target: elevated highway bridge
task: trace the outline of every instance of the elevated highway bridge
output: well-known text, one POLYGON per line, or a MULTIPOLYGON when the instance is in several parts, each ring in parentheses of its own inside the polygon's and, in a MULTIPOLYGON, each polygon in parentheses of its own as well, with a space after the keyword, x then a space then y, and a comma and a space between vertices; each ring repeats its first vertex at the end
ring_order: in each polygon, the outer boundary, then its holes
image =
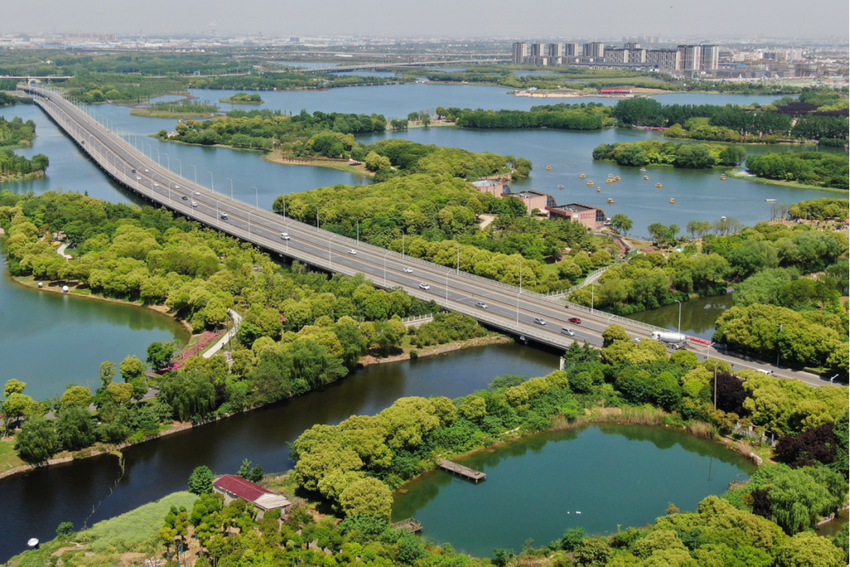
MULTIPOLYGON (((56 92, 31 85, 22 85, 18 88, 30 96, 88 155, 102 170, 127 189, 148 201, 282 257, 288 257, 328 272, 348 275, 365 274, 378 288, 402 289, 412 296, 439 304, 444 309, 470 315, 491 328, 557 349, 566 349, 574 340, 602 346, 601 334, 609 324, 618 323, 634 338, 649 338, 652 332, 663 329, 533 292, 425 261, 357 241, 232 199, 192 182, 161 166, 56 92), (574 337, 563 333, 564 328, 574 330, 574 337), (570 323, 569 318, 581 318, 581 324, 570 323)), ((715 351, 707 345, 694 343, 687 346, 702 360, 711 357, 727 361, 737 368, 769 369, 782 376, 797 378, 814 385, 825 383, 815 375, 776 367, 731 353, 715 351)))

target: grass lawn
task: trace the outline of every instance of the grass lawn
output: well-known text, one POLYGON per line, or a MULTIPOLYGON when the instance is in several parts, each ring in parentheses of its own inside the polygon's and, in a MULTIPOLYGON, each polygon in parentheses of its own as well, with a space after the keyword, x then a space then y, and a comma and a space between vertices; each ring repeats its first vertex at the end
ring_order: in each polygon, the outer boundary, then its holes
POLYGON ((164 497, 156 502, 147 504, 114 518, 97 523, 91 528, 74 534, 62 541, 54 540, 42 544, 39 549, 25 552, 11 559, 9 565, 22 567, 50 565, 56 565, 56 557, 51 555, 63 548, 62 560, 65 565, 109 565, 118 563, 122 554, 133 553, 141 555, 141 563, 147 557, 154 555, 159 547, 157 540, 159 530, 163 525, 163 519, 172 505, 190 510, 198 496, 185 492, 177 492, 164 497))
POLYGON ((14 437, 5 437, 0 440, 0 472, 4 472, 17 467, 25 465, 26 463, 18 457, 14 449, 14 437))

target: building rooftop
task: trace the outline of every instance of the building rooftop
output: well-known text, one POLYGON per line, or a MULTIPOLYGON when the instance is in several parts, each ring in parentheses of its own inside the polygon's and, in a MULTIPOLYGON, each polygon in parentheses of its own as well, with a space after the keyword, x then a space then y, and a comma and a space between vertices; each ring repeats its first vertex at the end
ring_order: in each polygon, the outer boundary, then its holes
POLYGON ((510 193, 510 196, 521 198, 546 197, 548 197, 551 195, 533 190, 525 190, 520 192, 510 193))
POLYGON ((548 207, 550 209, 556 209, 561 210, 567 212, 583 212, 597 209, 597 207, 593 207, 586 205, 578 203, 570 203, 572 204, 567 204, 548 207))
POLYGON ((269 495, 273 496, 277 495, 266 489, 254 483, 235 475, 225 475, 213 482, 214 486, 230 493, 244 500, 251 502, 255 502, 262 497, 269 495))
POLYGON ((482 179, 484 180, 474 181, 472 186, 479 187, 500 186, 506 184, 502 181, 497 181, 486 179, 482 179))

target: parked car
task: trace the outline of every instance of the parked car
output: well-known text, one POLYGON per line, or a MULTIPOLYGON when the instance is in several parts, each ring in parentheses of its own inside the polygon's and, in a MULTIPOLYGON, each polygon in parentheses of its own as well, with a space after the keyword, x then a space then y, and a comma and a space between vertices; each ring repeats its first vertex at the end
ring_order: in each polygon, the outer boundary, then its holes
POLYGON ((544 326, 546 325, 546 321, 544 319, 537 317, 539 318, 534 318, 534 323, 540 325, 544 326))
POLYGON ((476 305, 476 307, 483 309, 488 309, 488 304, 487 304, 484 302, 478 302, 474 305, 476 305))
POLYGON ((419 286, 420 289, 426 290, 430 290, 430 285, 425 283, 420 283, 419 286))
POLYGON ((573 317, 568 319, 569 322, 575 324, 579 325, 582 323, 580 318, 576 317, 573 317))
POLYGON ((570 336, 575 336, 575 332, 573 330, 566 327, 562 327, 560 332, 563 334, 570 336))

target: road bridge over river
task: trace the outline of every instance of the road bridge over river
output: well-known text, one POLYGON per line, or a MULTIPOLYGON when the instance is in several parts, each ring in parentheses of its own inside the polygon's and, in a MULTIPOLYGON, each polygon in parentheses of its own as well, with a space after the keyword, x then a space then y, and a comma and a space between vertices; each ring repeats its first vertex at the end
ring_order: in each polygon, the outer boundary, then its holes
MULTIPOLYGON (((364 274, 378 287, 389 289, 400 288, 412 296, 428 301, 432 300, 445 309, 472 316, 487 326, 512 335, 559 349, 566 349, 574 340, 602 346, 601 332, 611 323, 619 323, 633 337, 647 338, 659 328, 508 285, 360 242, 232 199, 192 182, 161 166, 56 92, 33 86, 19 85, 90 157, 101 169, 129 190, 151 202, 280 256, 298 260, 321 270, 349 275, 364 274), (575 336, 563 335, 562 328, 574 329, 575 336), (571 317, 581 317, 581 324, 569 323, 571 317), (536 323, 538 317, 547 324, 536 323)), ((741 367, 772 369, 777 375, 800 379, 814 385, 824 384, 821 379, 811 374, 780 368, 733 354, 710 350, 707 345, 692 344, 688 347, 702 359, 711 356, 741 367)))

